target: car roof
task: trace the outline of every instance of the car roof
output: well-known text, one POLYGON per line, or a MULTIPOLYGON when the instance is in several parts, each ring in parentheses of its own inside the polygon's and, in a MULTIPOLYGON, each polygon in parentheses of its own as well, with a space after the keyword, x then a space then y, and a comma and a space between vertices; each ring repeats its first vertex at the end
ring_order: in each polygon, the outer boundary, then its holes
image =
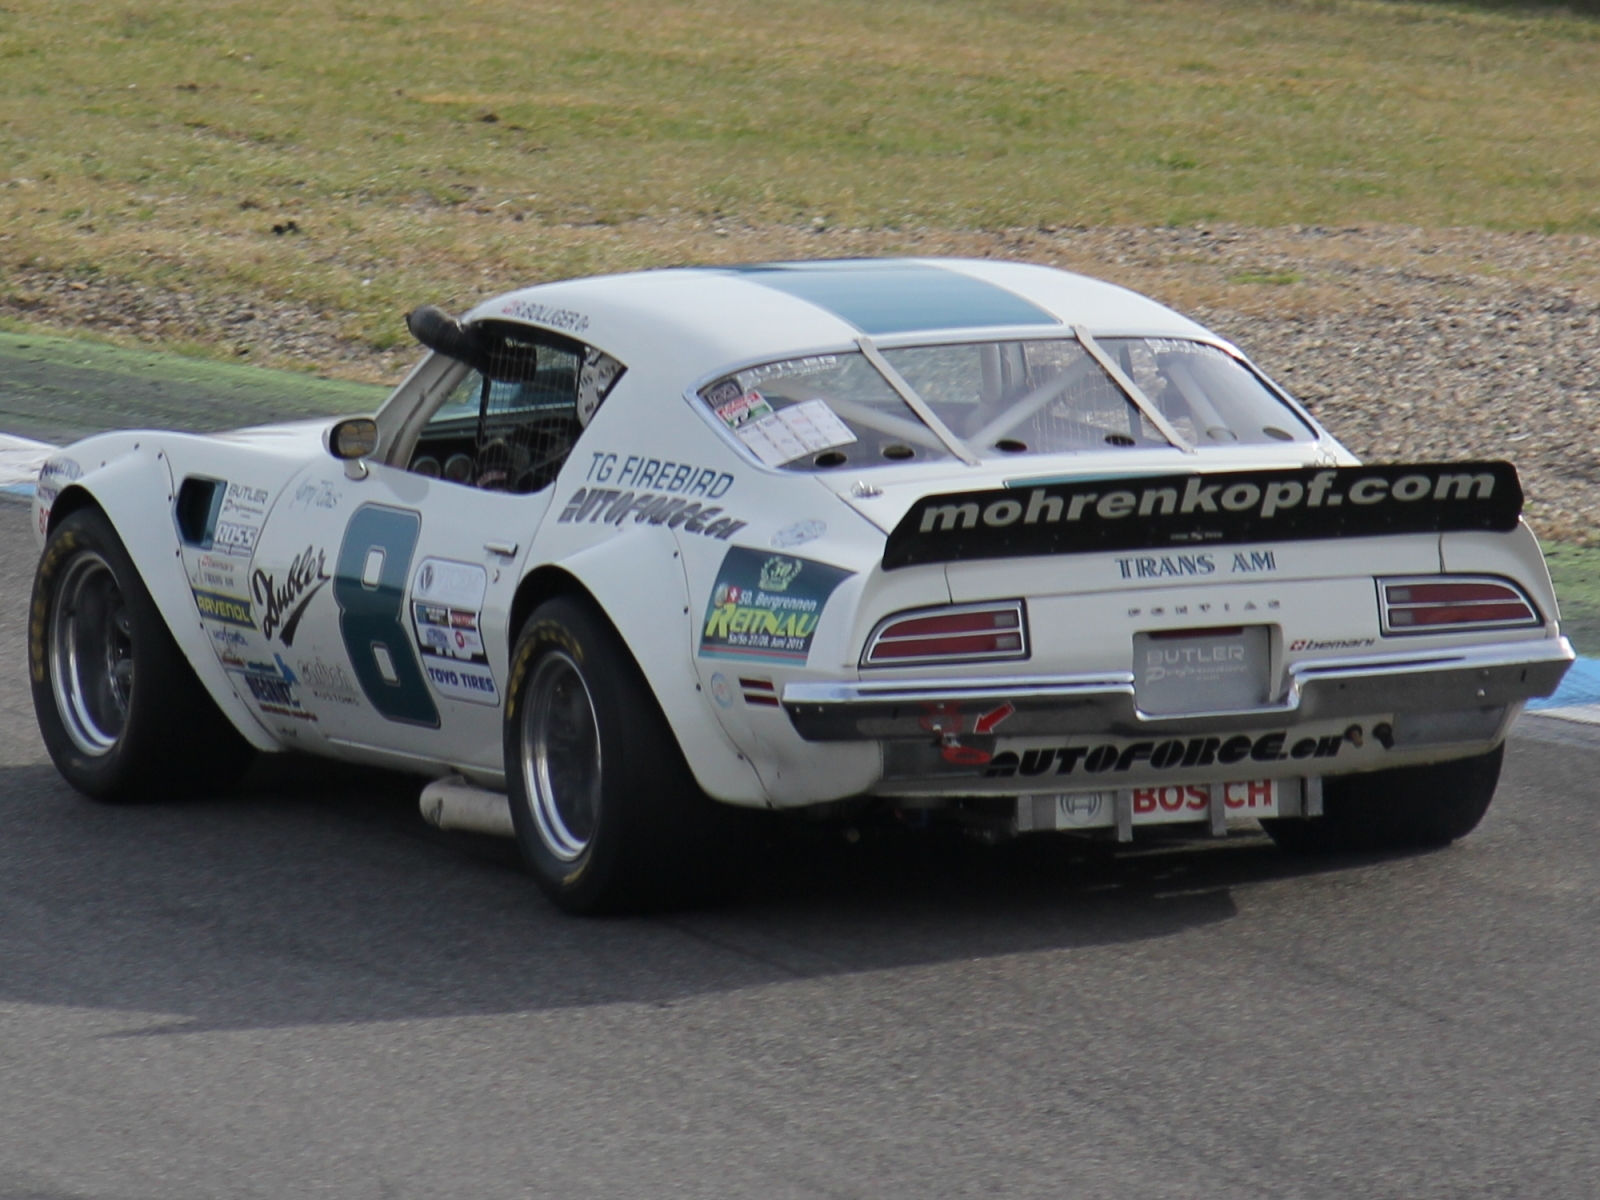
POLYGON ((553 329, 605 350, 630 366, 655 362, 695 379, 729 365, 845 347, 863 335, 888 342, 967 331, 978 337, 1070 335, 1071 326, 1083 325, 1097 335, 1214 336, 1191 320, 1130 290, 1084 276, 1032 264, 963 259, 901 258, 815 261, 672 269, 585 278, 539 285, 498 296, 473 309, 467 320, 502 319, 553 329))

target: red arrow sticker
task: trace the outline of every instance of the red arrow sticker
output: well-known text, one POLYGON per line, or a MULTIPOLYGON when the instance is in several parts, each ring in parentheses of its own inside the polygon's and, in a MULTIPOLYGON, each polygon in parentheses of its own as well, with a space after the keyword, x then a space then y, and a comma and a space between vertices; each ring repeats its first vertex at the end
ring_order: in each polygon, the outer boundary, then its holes
POLYGON ((974 729, 977 734, 988 734, 1017 711, 1012 703, 1006 702, 999 707, 979 717, 976 721, 974 729))

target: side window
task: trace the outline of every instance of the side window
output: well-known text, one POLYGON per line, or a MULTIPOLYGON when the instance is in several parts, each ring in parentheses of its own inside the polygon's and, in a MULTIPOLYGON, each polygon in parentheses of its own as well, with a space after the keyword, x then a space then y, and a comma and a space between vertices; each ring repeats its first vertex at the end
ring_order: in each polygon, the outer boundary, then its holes
POLYGON ((604 353, 574 341, 522 327, 486 323, 473 331, 484 353, 427 422, 411 455, 409 471, 481 489, 526 493, 538 491, 553 482, 587 424, 626 368, 604 353))

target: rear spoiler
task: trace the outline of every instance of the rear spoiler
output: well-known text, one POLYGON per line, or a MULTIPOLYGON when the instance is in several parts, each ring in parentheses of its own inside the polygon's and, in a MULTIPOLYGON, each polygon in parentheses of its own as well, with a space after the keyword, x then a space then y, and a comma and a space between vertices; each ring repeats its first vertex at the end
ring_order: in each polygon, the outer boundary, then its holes
POLYGON ((1508 462, 1489 461, 1199 473, 1089 480, 929 496, 917 501, 888 537, 883 562, 885 569, 940 562, 1108 551, 1462 531, 1509 531, 1516 527, 1524 499, 1515 467, 1508 462))

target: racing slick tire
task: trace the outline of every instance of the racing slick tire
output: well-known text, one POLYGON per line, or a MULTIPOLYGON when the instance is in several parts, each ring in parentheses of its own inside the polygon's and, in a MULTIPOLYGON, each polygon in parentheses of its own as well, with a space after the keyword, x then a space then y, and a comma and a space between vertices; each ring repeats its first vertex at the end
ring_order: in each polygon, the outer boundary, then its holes
POLYGON ((527 620, 513 650, 504 722, 507 784, 514 824, 526 863, 546 896, 566 913, 593 914, 652 909, 702 898, 716 876, 723 808, 700 790, 642 672, 609 622, 582 599, 565 595, 543 603, 527 620))
POLYGON ((35 574, 29 621, 30 680, 37 721, 48 752, 68 784, 91 798, 117 804, 226 790, 252 761, 255 753, 214 704, 180 650, 111 523, 100 510, 88 506, 69 514, 51 533, 35 574))
POLYGON ((1504 753, 1504 744, 1485 754, 1447 762, 1325 779, 1322 817, 1307 819, 1265 819, 1260 823, 1280 848, 1308 853, 1422 848, 1447 844, 1471 832, 1485 815, 1496 789, 1504 753))

